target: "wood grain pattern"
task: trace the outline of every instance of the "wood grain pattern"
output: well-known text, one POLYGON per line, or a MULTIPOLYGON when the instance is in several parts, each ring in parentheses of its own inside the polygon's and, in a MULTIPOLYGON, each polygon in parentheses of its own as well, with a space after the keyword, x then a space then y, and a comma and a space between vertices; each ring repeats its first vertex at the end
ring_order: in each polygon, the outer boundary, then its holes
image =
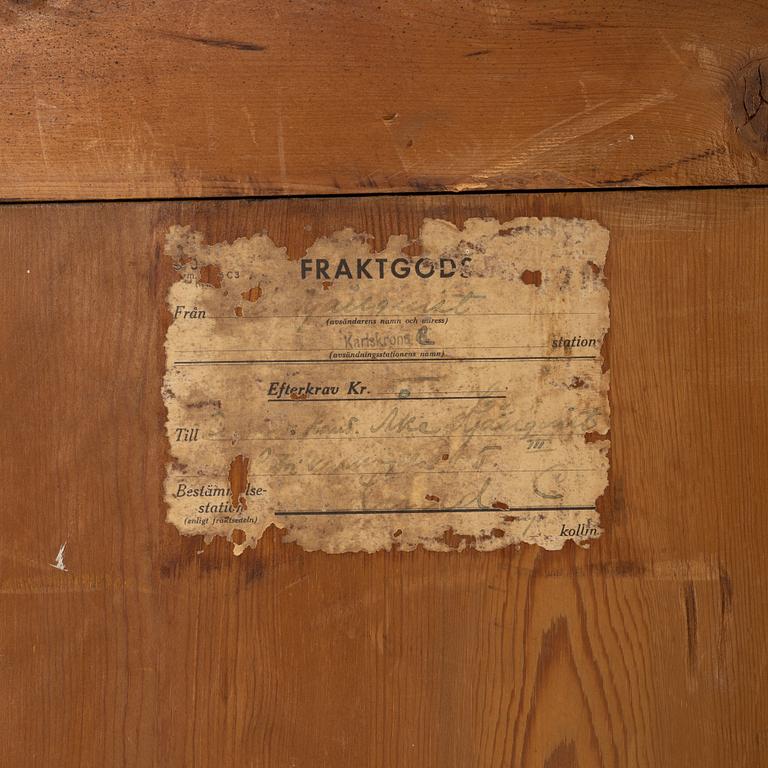
POLYGON ((555 188, 636 185, 767 184, 768 180, 768 5, 750 0, 682 0, 635 0, 525 3, 519 0, 336 2, 305 0, 116 3, 103 0, 6 0, 0 10, 2 81, 0 85, 0 199, 64 199, 486 189, 555 188))
POLYGON ((0 764, 4 766, 190 766, 489 768, 762 765, 768 750, 766 566, 764 524, 768 424, 767 261, 768 198, 758 191, 623 192, 346 199, 6 206, 0 209, 0 252, 6 257, 2 290, 3 536, 0 545, 0 764), (595 218, 611 230, 608 270, 611 293, 612 475, 602 512, 606 533, 589 549, 443 553, 309 554, 269 534, 258 548, 234 559, 228 545, 181 538, 164 520, 162 485, 167 450, 160 388, 170 266, 161 255, 162 232, 172 223, 190 224, 214 242, 265 230, 297 254, 317 237, 348 225, 374 236, 379 248, 392 232, 416 233, 425 215, 457 222, 477 216, 553 215, 595 218), (66 572, 50 567, 64 541, 66 572))

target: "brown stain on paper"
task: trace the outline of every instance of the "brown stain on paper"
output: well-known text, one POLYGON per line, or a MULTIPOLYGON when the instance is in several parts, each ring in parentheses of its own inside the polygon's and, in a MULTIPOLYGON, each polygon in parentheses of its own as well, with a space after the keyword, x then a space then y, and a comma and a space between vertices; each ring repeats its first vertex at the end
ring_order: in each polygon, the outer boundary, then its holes
POLYGON ((232 506, 235 507, 242 504, 243 509, 247 509, 247 502, 244 496, 248 483, 248 473, 249 459, 242 455, 237 455, 230 465, 228 477, 230 488, 230 494, 232 506))
POLYGON ((255 285, 257 286, 252 287, 241 293, 241 297, 245 300, 251 302, 256 302, 260 298, 262 294, 262 290, 260 285, 255 285))

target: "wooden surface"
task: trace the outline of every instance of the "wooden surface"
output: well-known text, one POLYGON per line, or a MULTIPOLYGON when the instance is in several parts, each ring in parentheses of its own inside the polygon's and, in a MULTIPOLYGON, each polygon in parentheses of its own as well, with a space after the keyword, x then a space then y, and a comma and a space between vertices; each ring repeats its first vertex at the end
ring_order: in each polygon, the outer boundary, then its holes
POLYGON ((768 324, 767 199, 763 191, 625 192, 349 199, 5 206, 0 211, 2 350, 4 536, 0 542, 0 766, 140 766, 453 768, 683 766, 764 766, 768 750, 765 469, 768 458, 768 324), (173 272, 161 254, 162 233, 172 223, 190 223, 214 242, 263 230, 296 255, 318 236, 348 225, 374 235, 379 247, 392 232, 415 234, 424 215, 455 221, 474 216, 555 215, 595 218, 610 229, 612 464, 610 490, 602 505, 605 535, 589 549, 442 553, 309 554, 272 536, 237 559, 228 545, 181 538, 164 520, 162 485, 167 454, 161 394, 166 291, 173 272), (50 567, 64 541, 66 572, 50 567))
POLYGON ((60 199, 533 188, 650 185, 753 184, 768 182, 768 8, 764 2, 701 0, 547 1, 328 2, 321 0, 107 2, 103 0, 9 0, 0 10, 0 103, 0 199, 60 199))

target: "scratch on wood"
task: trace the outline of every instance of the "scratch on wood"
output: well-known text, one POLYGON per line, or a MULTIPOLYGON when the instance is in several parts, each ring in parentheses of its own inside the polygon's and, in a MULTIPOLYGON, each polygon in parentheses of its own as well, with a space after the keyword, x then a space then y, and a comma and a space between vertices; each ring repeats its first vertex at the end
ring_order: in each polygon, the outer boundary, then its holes
POLYGON ((689 581, 685 583, 684 593, 685 613, 686 621, 688 664, 690 672, 694 672, 697 664, 697 651, 698 647, 697 626, 697 610, 695 590, 693 582, 689 581))
POLYGON ((197 43, 210 46, 245 51, 262 52, 268 47, 258 44, 222 38, 213 38, 198 36, 185 35, 177 33, 163 32, 160 36, 170 39, 197 43))
POLYGON ((50 564, 52 567, 65 572, 67 571, 64 561, 64 553, 67 543, 68 542, 64 542, 59 549, 55 559, 55 562, 50 564))
POLYGON ((505 159, 487 169, 478 172, 465 181, 452 185, 451 190, 460 191, 486 186, 488 180, 504 176, 530 163, 533 159, 549 153, 592 133, 653 107, 673 99, 675 95, 670 89, 663 88, 658 92, 627 103, 614 104, 615 99, 607 99, 556 122, 538 132, 516 146, 511 146, 505 159))

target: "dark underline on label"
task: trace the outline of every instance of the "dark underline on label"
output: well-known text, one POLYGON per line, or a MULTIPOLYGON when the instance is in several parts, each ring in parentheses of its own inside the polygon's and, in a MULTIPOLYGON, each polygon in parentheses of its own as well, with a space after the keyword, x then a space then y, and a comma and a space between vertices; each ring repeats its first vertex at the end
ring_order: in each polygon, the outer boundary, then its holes
MULTIPOLYGON (((201 439, 209 441, 236 443, 248 441, 286 441, 329 440, 375 440, 398 439, 443 439, 457 437, 466 439, 485 438, 517 438, 521 439, 571 437, 584 436, 584 432, 574 432, 570 433, 533 433, 529 434, 523 433, 492 433, 472 434, 454 433, 399 435, 359 435, 307 436, 274 437, 268 436, 254 436, 240 437, 236 439, 232 437, 209 437, 201 439)), ((588 432, 592 430, 584 430, 588 432)))
POLYGON ((499 508, 495 507, 483 508, 428 508, 360 510, 327 510, 283 511, 275 512, 275 516, 327 516, 352 515, 428 514, 461 513, 490 513, 525 512, 576 511, 596 511, 596 506, 585 506, 532 507, 517 507, 499 508))
MULTIPOLYGON (((325 318, 333 318, 354 319, 364 317, 414 317, 421 318, 444 317, 452 318, 471 317, 515 317, 520 316, 524 317, 558 315, 591 316, 599 313, 593 312, 470 312, 455 313, 420 311, 400 313, 365 313, 355 312, 339 314, 273 315, 246 315, 240 316, 232 315, 216 316, 212 315, 196 318, 179 318, 192 320, 196 322, 200 320, 260 320, 283 319, 325 318)), ((344 323, 343 325, 353 325, 353 323, 344 323)))
POLYGON ((506 395, 466 395, 464 396, 417 396, 401 397, 397 396, 391 397, 353 397, 331 398, 319 397, 321 398, 299 398, 295 399, 283 398, 270 398, 266 402, 294 403, 343 402, 366 401, 399 401, 424 400, 468 400, 491 399, 505 399, 506 395))
MULTIPOLYGON (((457 469, 447 470, 404 471, 346 472, 317 472, 259 473, 258 477, 263 478, 286 477, 290 478, 299 477, 347 477, 370 476, 407 476, 422 475, 497 474, 545 473, 549 470, 539 468, 527 469, 508 469, 493 469, 461 470, 457 469)), ((588 468, 564 468, 556 471, 564 473, 572 472, 577 473, 583 473, 598 472, 598 469, 588 468)), ((196 477, 191 475, 177 474, 168 476, 186 479, 196 477)))
POLYGON ((517 361, 536 361, 557 360, 561 361, 578 360, 596 360, 598 356, 585 356, 568 355, 564 356, 520 356, 498 357, 436 357, 412 358, 408 357, 372 358, 308 359, 243 360, 223 360, 175 361, 173 365, 227 365, 290 364, 309 364, 328 363, 332 364, 347 363, 365 364, 374 363, 405 363, 484 362, 517 361))

